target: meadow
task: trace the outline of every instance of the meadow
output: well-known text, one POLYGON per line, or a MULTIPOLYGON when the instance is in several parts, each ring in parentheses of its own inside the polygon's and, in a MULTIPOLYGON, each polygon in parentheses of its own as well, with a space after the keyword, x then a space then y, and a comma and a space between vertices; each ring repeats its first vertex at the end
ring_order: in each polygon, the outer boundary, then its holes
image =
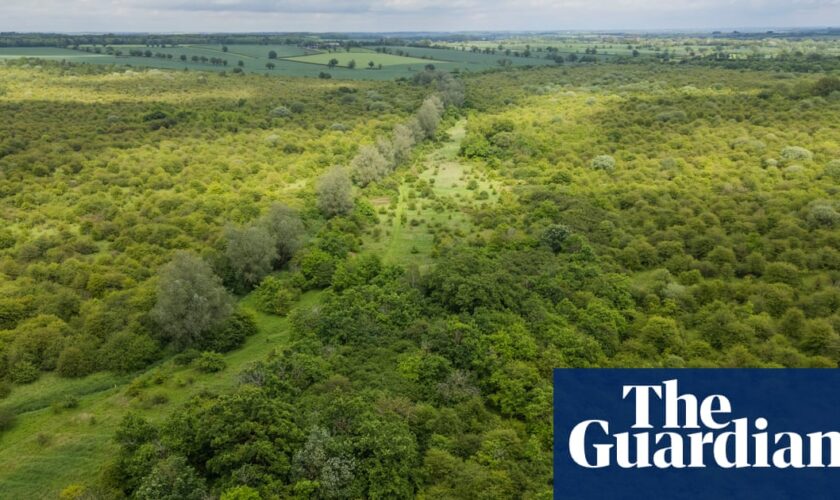
MULTIPOLYGON (((0 111, 15 118, 0 123, 0 451, 0 498, 548 498, 552 495, 551 369, 555 367, 698 367, 837 368, 840 357, 840 86, 832 55, 671 61, 644 55, 557 63, 544 55, 556 40, 484 40, 479 50, 379 43, 337 50, 314 44, 126 46, 121 50, 151 50, 152 57, 98 54, 90 43, 68 52, 106 64, 73 63, 62 48, 0 48, 0 54, 29 54, 0 61, 0 111), (219 68, 190 59, 203 56, 229 60, 219 68), (324 66, 333 58, 357 68, 324 66)), ((679 45, 676 39, 645 39, 651 45, 679 45)), ((811 41, 785 41, 802 49, 811 41)))

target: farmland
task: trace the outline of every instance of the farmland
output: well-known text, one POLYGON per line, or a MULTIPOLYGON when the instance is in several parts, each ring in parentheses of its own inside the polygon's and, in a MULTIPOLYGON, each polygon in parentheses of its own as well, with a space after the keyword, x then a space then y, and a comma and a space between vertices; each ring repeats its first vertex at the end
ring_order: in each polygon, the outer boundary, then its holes
MULTIPOLYGON (((483 71, 500 67, 498 57, 455 50, 408 47, 374 47, 348 50, 306 48, 293 45, 212 45, 204 44, 158 47, 149 47, 137 44, 105 46, 80 45, 76 48, 20 47, 0 47, 0 59, 26 58, 70 61, 139 68, 225 72, 239 72, 302 77, 324 77, 327 72, 331 78, 357 80, 390 80, 401 77, 410 78, 428 64, 433 64, 448 71, 483 71), (329 65, 332 59, 339 61, 334 65, 329 65), (355 62, 355 68, 349 68, 351 61, 355 62)), ((514 58, 511 64, 517 65, 534 64, 540 65, 555 64, 550 60, 534 58, 514 58)))
POLYGON ((423 65, 431 63, 441 63, 441 61, 411 57, 406 57, 388 54, 383 54, 369 51, 367 52, 349 52, 321 53, 312 55, 297 57, 291 57, 287 59, 288 61, 313 64, 326 65, 333 59, 337 60, 337 65, 345 67, 352 61, 362 67, 368 67, 368 62, 372 62, 374 67, 382 66, 386 67, 400 65, 423 65))

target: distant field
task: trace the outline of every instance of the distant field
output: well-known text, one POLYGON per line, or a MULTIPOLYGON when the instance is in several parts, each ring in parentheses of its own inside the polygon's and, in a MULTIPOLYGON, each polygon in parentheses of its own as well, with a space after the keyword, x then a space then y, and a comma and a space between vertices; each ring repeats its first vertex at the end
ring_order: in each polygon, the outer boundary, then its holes
POLYGON ((4 47, 0 49, 0 59, 4 59, 28 57, 48 59, 57 59, 100 58, 109 56, 94 54, 90 54, 74 50, 57 48, 29 47, 23 47, 19 48, 15 47, 9 48, 4 47))
POLYGON ((423 65, 443 62, 437 60, 413 57, 407 57, 389 54, 384 54, 373 52, 355 52, 322 53, 298 57, 291 57, 286 60, 312 64, 327 65, 332 58, 337 60, 339 66, 347 67, 350 61, 355 61, 357 67, 367 67, 370 60, 376 65, 389 66, 419 64, 423 65))
POLYGON ((37 58, 131 67, 203 71, 230 72, 237 68, 249 73, 302 77, 318 77, 327 72, 333 79, 358 80, 390 80, 402 77, 409 78, 428 64, 434 64, 439 70, 477 72, 500 67, 501 60, 513 66, 536 65, 551 65, 555 62, 539 57, 508 57, 501 55, 475 53, 468 50, 395 46, 384 47, 389 53, 378 52, 372 48, 356 48, 349 52, 323 52, 294 45, 229 45, 225 51, 223 45, 204 44, 160 47, 148 47, 144 45, 117 45, 110 47, 83 45, 77 50, 61 48, 0 48, 0 59, 25 58, 37 58), (338 65, 330 68, 327 63, 334 58, 338 60, 338 65), (351 59, 356 61, 355 70, 347 67, 351 59), (368 69, 371 60, 377 69, 372 71, 368 69), (276 53, 276 59, 268 58, 272 51, 276 53))

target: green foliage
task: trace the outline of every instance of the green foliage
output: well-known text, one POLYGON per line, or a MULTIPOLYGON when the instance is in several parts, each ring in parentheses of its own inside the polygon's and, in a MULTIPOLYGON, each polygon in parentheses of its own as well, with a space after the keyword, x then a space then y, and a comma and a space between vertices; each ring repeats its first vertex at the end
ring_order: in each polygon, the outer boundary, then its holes
POLYGON ((254 292, 258 309, 263 312, 280 316, 286 316, 290 311, 292 306, 299 298, 301 293, 300 289, 293 286, 287 281, 274 276, 267 276, 260 284, 254 292))
POLYGON ((185 252, 176 253, 175 258, 161 269, 158 286, 157 301, 151 313, 166 338, 182 348, 200 344, 206 334, 221 324, 231 311, 231 301, 220 280, 203 260, 185 252))
POLYGON ((319 179, 317 187, 318 203, 318 207, 325 216, 331 217, 348 214, 353 207, 353 200, 352 183, 349 175, 345 169, 338 167, 334 167, 328 171, 319 179))
POLYGON ((612 172, 615 169, 616 161, 612 156, 608 155, 598 155, 591 160, 590 164, 591 168, 598 170, 603 170, 608 172, 612 172))
POLYGON ((243 310, 236 310, 231 314, 219 325, 205 335, 201 342, 197 347, 221 353, 229 352, 242 346, 248 337, 257 333, 257 327, 255 319, 253 315, 243 310))
POLYGON ((228 227, 225 232, 226 246, 225 254, 233 273, 234 287, 237 291, 244 292, 248 291, 258 284, 272 270, 273 264, 278 258, 277 243, 266 228, 259 226, 241 227, 228 227))
POLYGON ((197 370, 207 373, 213 373, 221 371, 226 368, 226 363, 223 356, 215 352, 204 352, 197 358, 193 362, 197 370))
POLYGON ((571 232, 567 226, 557 224, 546 228, 541 237, 541 241, 551 249, 555 253, 560 252, 571 234, 571 232))
POLYGON ((306 289, 323 288, 329 285, 337 264, 337 259, 328 253, 320 249, 314 248, 302 255, 298 264, 301 274, 305 280, 306 289))
POLYGON ((149 474, 142 479, 137 490, 134 494, 135 498, 146 500, 203 500, 207 494, 204 480, 196 473, 195 469, 190 466, 182 456, 171 456, 160 461, 152 468, 149 474))

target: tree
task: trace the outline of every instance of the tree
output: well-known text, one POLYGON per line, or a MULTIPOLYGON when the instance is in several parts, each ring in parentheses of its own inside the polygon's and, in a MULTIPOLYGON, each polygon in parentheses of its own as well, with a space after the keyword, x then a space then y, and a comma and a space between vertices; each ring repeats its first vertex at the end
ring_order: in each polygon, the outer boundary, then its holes
POLYGON ((318 207, 325 216, 330 217, 347 214, 352 210, 354 203, 352 188, 352 182, 346 169, 339 167, 333 167, 324 174, 319 180, 317 185, 318 207))
POLYGON ((375 66, 375 65, 374 61, 370 60, 368 64, 369 69, 373 69, 375 66))
POLYGON ((829 76, 821 78, 815 82, 811 92, 815 95, 822 96, 828 96, 835 92, 840 92, 840 78, 829 76))
POLYGON ((277 59, 278 55, 276 51, 272 50, 268 52, 268 58, 274 60, 272 59, 277 59))
POLYGON ((431 96, 424 101, 417 113, 416 117, 425 137, 429 138, 434 137, 441 118, 444 106, 441 100, 436 96, 431 96))
POLYGON ((266 62, 266 68, 270 70, 271 70, 275 69, 276 65, 272 62, 268 62, 267 64, 266 62))
POLYGON ((387 175, 390 166, 387 161, 382 155, 376 147, 368 145, 361 148, 351 163, 351 167, 353 174, 353 178, 360 186, 365 186, 374 181, 378 180, 387 175))
POLYGON ((356 65, 356 61, 351 59, 347 64, 347 67, 350 69, 355 69, 356 65))
POLYGON ((411 129, 407 125, 399 124, 394 127, 392 141, 392 145, 394 153, 394 160, 397 165, 400 165, 406 162, 410 156, 412 148, 415 142, 415 138, 411 129))
POLYGON ((334 58, 333 58, 329 60, 328 65, 329 68, 333 68, 337 66, 339 63, 338 59, 334 58))
POLYGON ((203 500, 207 494, 205 481, 196 472, 194 468, 189 465, 184 457, 175 455, 164 459, 157 463, 149 474, 143 478, 133 498, 141 500, 203 500))
POLYGON ((222 46, 222 51, 224 52, 228 52, 228 47, 225 45, 222 46))
POLYGON ((156 302, 151 314, 166 338, 182 348, 198 343, 207 332, 221 324, 229 315, 232 310, 232 302, 219 277, 215 275, 208 264, 193 254, 185 252, 177 252, 171 262, 162 267, 160 271, 156 302))
POLYGON ((297 250, 301 247, 305 229, 302 221, 297 211, 281 203, 274 203, 269 208, 266 214, 260 219, 260 223, 267 231, 275 243, 276 251, 275 268, 281 267, 292 258, 297 250))
POLYGON ((541 241, 545 244, 555 253, 560 252, 563 248, 564 244, 572 233, 565 225, 556 224, 548 227, 542 234, 541 241))
POLYGON ((225 254, 235 279, 235 285, 238 291, 248 291, 255 286, 272 270, 272 266, 277 257, 277 248, 274 240, 266 228, 261 226, 239 227, 230 226, 225 230, 226 247, 225 254))

